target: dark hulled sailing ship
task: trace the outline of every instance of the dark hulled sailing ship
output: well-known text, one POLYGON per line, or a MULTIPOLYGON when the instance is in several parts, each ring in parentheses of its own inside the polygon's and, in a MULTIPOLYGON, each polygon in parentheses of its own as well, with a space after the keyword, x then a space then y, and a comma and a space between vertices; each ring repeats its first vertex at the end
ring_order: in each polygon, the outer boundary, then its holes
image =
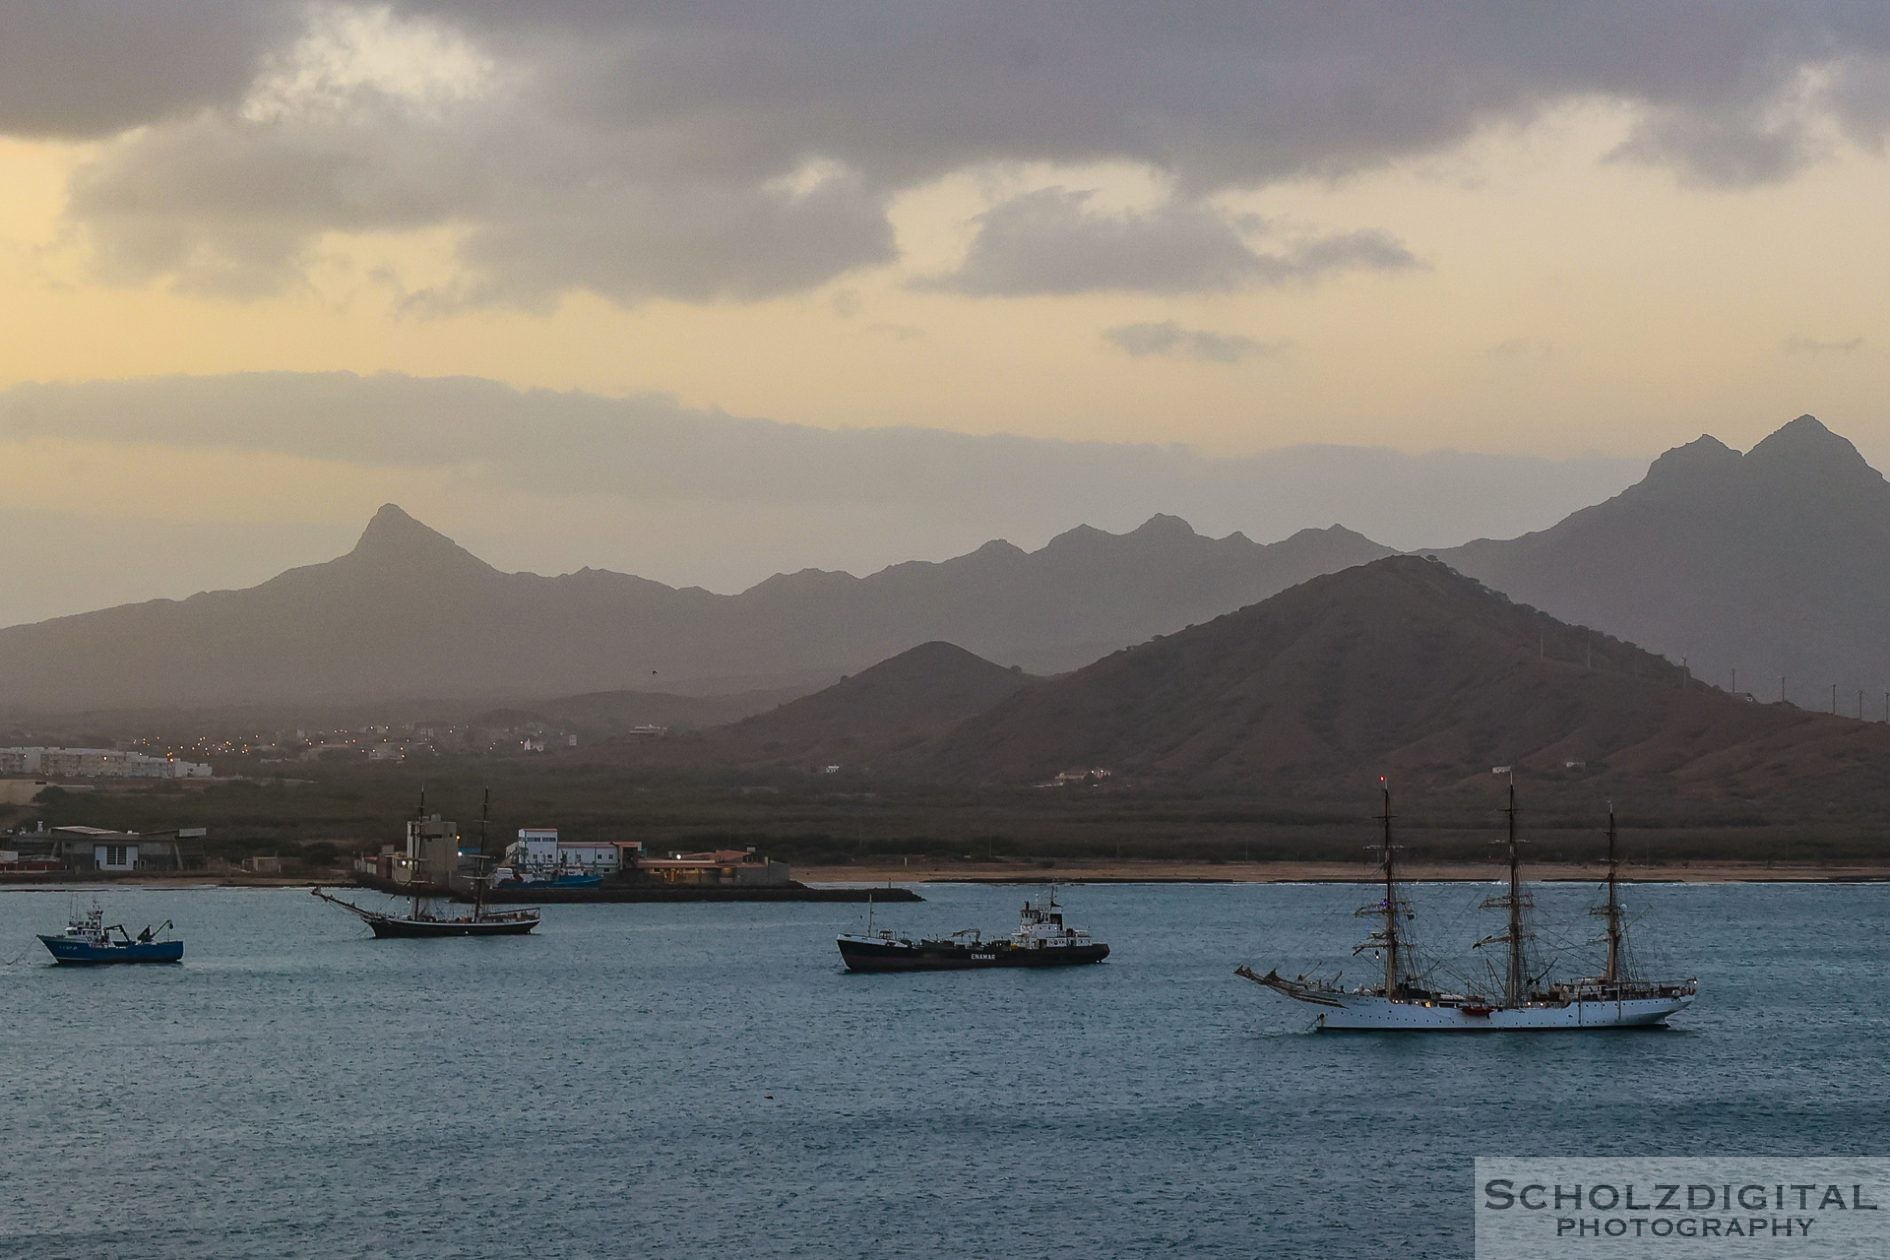
POLYGON ((977 929, 966 929, 946 937, 913 940, 876 927, 870 902, 866 931, 839 935, 836 942, 844 962, 851 971, 874 972, 979 969, 1003 967, 1048 967, 1102 962, 1109 954, 1109 945, 1093 940, 1089 931, 1067 925, 1053 885, 1043 902, 1025 901, 1018 928, 1007 938, 985 941, 977 929))
POLYGON ((1354 988, 1302 976, 1287 980, 1271 970, 1263 976, 1242 965, 1235 973, 1318 1010, 1317 1028, 1335 1030, 1436 1031, 1596 1030, 1660 1025, 1695 999, 1697 983, 1640 980, 1629 972, 1625 919, 1618 893, 1619 860, 1617 831, 1612 806, 1609 813, 1604 904, 1593 912, 1606 920, 1606 955, 1599 975, 1570 981, 1544 983, 1530 971, 1528 913, 1533 904, 1522 883, 1514 780, 1507 802, 1507 888, 1504 895, 1487 900, 1483 906, 1506 911, 1506 929, 1474 943, 1478 947, 1503 945, 1505 962, 1500 993, 1453 992, 1436 989, 1418 965, 1409 927, 1410 909, 1402 894, 1396 867, 1389 788, 1383 786, 1382 838, 1379 846, 1383 897, 1379 904, 1362 908, 1358 914, 1378 918, 1379 925, 1353 953, 1372 953, 1383 962, 1383 978, 1376 984, 1354 988))
POLYGON ((406 871, 413 887, 407 912, 374 910, 331 895, 318 886, 311 890, 316 897, 349 911, 367 923, 376 938, 420 938, 525 935, 540 925, 540 910, 534 906, 494 910, 486 906, 486 896, 492 881, 491 860, 484 851, 489 794, 482 803, 479 852, 472 858, 476 868, 468 878, 474 895, 470 910, 463 910, 442 895, 454 872, 445 872, 438 893, 431 884, 422 842, 425 811, 423 792, 420 814, 408 826, 406 871))

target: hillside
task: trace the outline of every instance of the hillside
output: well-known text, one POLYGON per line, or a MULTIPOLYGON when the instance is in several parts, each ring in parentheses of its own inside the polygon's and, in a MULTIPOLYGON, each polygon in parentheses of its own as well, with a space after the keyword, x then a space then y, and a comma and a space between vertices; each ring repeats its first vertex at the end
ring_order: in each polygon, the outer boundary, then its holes
POLYGON ((1890 486, 1850 443, 1810 416, 1800 416, 1742 455, 1708 435, 1664 454, 1637 485, 1544 531, 1505 541, 1484 540, 1432 553, 1459 570, 1556 616, 1605 629, 1689 665, 1695 676, 1730 689, 1736 670, 1738 689, 1770 701, 1785 696, 1807 707, 1829 710, 1832 684, 1837 684, 1840 712, 1853 713, 1862 689, 1866 715, 1881 715, 1890 674, 1890 588, 1881 578, 1890 553, 1890 486))
POLYGON ((1107 768, 1113 779, 1188 786, 1224 785, 1310 796, 1342 795, 1382 772, 1438 790, 1486 781, 1493 766, 1514 765, 1522 775, 1583 783, 1583 791, 1782 800, 1826 793, 1838 777, 1853 801, 1890 790, 1890 727, 1756 703, 1686 680, 1679 669, 1649 652, 1513 602, 1431 559, 1395 557, 1315 579, 1249 608, 1102 660, 1005 700, 924 751, 931 774, 1000 784, 1037 781, 1064 770, 1107 768))
POLYGON ((998 541, 951 561, 901 564, 864 578, 817 571, 778 576, 738 595, 725 596, 590 568, 557 577, 500 572, 390 504, 376 514, 352 552, 329 562, 291 570, 253 588, 142 603, 0 631, 0 697, 15 711, 279 703, 333 704, 404 697, 515 699, 627 689, 708 691, 818 685, 931 640, 947 639, 989 659, 1039 670, 1069 669, 1106 652, 1271 594, 1307 577, 1385 554, 1386 549, 1344 529, 1308 530, 1275 544, 1202 537, 1176 518, 1158 517, 1124 536, 1079 527, 1031 553, 998 541))
POLYGON ((964 720, 989 709, 1037 681, 1020 671, 996 665, 949 643, 928 642, 820 691, 714 732, 715 755, 740 760, 782 760, 848 766, 860 760, 898 752, 945 733, 964 720))

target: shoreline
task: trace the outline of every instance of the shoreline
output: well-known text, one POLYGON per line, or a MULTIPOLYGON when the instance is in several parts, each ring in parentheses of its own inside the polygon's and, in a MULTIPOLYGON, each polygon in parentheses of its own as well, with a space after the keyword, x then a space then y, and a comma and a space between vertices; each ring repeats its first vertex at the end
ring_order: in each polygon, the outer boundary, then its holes
MULTIPOLYGON (((1053 867, 1000 863, 883 863, 795 868, 795 878, 810 883, 922 884, 927 883, 1208 883, 1233 884, 1320 883, 1371 883, 1378 878, 1374 868, 1358 862, 1315 861, 1203 862, 1116 859, 1093 861, 1059 860, 1053 867)), ((1623 867, 1622 883, 1861 883, 1890 881, 1890 862, 1772 863, 1711 860, 1623 867)), ((1501 874, 1487 863, 1401 863, 1401 882, 1498 882, 1501 874)), ((1604 875, 1597 864, 1538 863, 1530 871, 1529 882, 1598 882, 1604 875)))
MULTIPOLYGON (((997 862, 823 865, 794 867, 793 880, 815 892, 822 886, 878 887, 935 883, 1000 884, 1282 884, 1363 884, 1377 881, 1376 868, 1359 862, 1299 861, 1226 862, 1102 859, 1093 861, 1059 860, 1052 866, 997 862)), ((1620 877, 1623 883, 1731 884, 1736 883, 1824 884, 1890 882, 1890 861, 1877 862, 1775 863, 1711 860, 1626 866, 1620 877)), ((109 887, 269 889, 352 886, 351 879, 198 873, 98 878, 0 879, 0 891, 85 891, 109 887)), ((1502 873, 1484 863, 1425 862, 1401 865, 1400 880, 1413 883, 1497 883, 1502 873)), ((1528 883, 1597 883, 1604 875, 1596 864, 1543 862, 1532 865, 1528 883)))

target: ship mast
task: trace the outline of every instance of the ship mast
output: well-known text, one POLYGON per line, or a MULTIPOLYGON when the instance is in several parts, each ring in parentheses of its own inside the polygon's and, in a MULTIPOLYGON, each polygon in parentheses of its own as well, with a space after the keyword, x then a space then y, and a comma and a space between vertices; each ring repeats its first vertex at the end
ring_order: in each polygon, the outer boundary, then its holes
POLYGON ((426 874, 425 858, 424 823, 426 816, 426 786, 423 780, 420 786, 419 803, 411 833, 413 838, 409 845, 409 880, 414 891, 411 899, 410 914, 416 921, 421 917, 423 878, 426 874))
POLYGON ((1382 951, 1384 966, 1384 995, 1395 998, 1402 990, 1407 946, 1399 926, 1400 901, 1395 864, 1395 847, 1392 841, 1392 819, 1387 778, 1380 776, 1383 799, 1382 813, 1378 817, 1383 829, 1379 847, 1384 894, 1381 905, 1361 908, 1358 915, 1382 915, 1381 926, 1354 950, 1355 954, 1371 949, 1382 951))
POLYGON ((486 834, 489 811, 490 790, 488 786, 482 790, 482 805, 477 856, 472 880, 474 895, 473 919, 477 920, 483 917, 487 884, 486 834))
POLYGON ((1391 828, 1392 817, 1390 807, 1388 781, 1381 777, 1383 811, 1381 816, 1383 868, 1385 891, 1383 934, 1385 962, 1385 996, 1394 996, 1400 988, 1402 942, 1398 931, 1396 874, 1394 863, 1395 848, 1392 843, 1391 828))
POLYGON ((1607 952, 1602 982, 1609 987, 1618 986, 1621 980, 1624 932, 1618 893, 1618 852, 1616 818, 1612 802, 1610 802, 1607 835, 1607 859, 1605 916, 1607 924, 1607 952))
POLYGON ((1527 982, 1523 943, 1523 898, 1520 874, 1520 859, 1516 828, 1515 784, 1512 776, 1508 787, 1507 822, 1507 852, 1509 872, 1507 951, 1506 1004, 1513 1007, 1521 1005, 1525 997, 1527 982))
POLYGON ((1527 939, 1524 912, 1530 903, 1522 885, 1520 870, 1520 846, 1516 828, 1517 812, 1513 773, 1509 783, 1505 812, 1507 824, 1506 851, 1508 870, 1508 890, 1506 896, 1484 900, 1484 908, 1506 908, 1508 912, 1507 930, 1502 934, 1490 936, 1475 943, 1478 947, 1500 941, 1506 942, 1507 950, 1503 999, 1505 1007, 1520 1007, 1527 1001, 1529 986, 1525 944, 1527 939))

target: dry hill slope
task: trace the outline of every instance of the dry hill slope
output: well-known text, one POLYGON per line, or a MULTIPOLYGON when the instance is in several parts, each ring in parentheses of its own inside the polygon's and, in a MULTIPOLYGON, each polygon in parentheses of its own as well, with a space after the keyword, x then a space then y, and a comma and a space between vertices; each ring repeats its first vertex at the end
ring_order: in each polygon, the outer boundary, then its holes
POLYGON ((1315 579, 1249 608, 1133 649, 1013 696, 923 751, 930 774, 998 783, 1031 781, 1066 769, 1098 767, 1155 784, 1226 785, 1320 797, 1353 793, 1362 777, 1387 772, 1437 788, 1471 783, 1497 765, 1516 765, 1520 773, 1734 800, 1868 791, 1883 800, 1890 785, 1890 728, 1746 701, 1683 679, 1682 671, 1653 654, 1510 601, 1434 560, 1394 557, 1315 579))
POLYGON ((852 764, 896 752, 946 733, 962 721, 986 710, 1038 681, 1018 670, 1004 668, 946 642, 932 642, 916 647, 823 690, 723 728, 711 736, 717 755, 733 759, 852 764))

